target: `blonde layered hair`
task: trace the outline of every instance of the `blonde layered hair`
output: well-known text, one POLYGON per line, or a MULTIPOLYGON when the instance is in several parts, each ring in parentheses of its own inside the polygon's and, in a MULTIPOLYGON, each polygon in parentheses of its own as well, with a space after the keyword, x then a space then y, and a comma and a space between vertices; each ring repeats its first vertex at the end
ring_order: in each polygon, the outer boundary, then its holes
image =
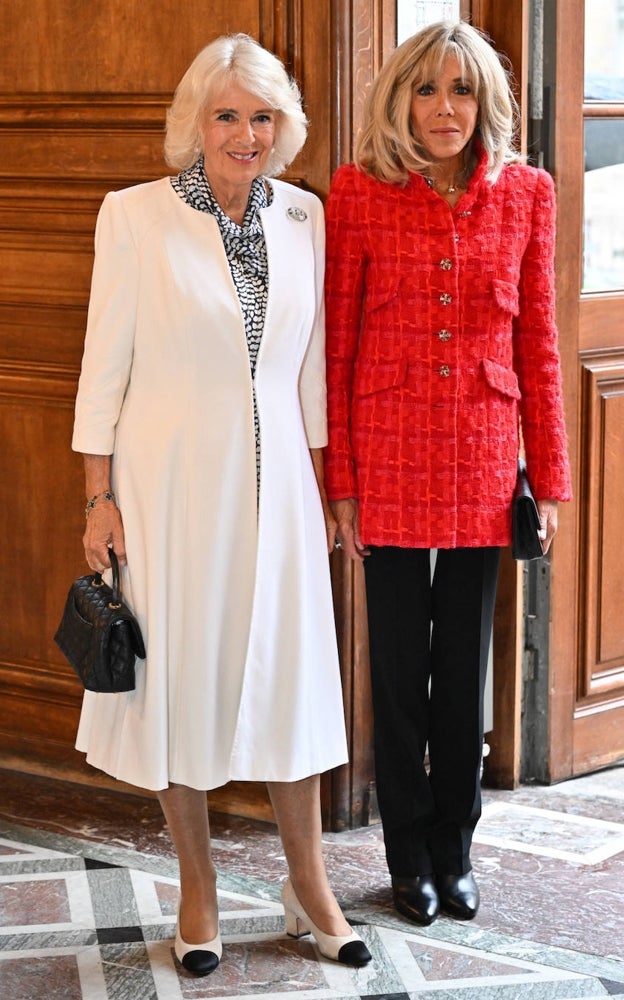
POLYGON ((203 150, 203 120, 207 107, 227 91, 228 86, 235 83, 258 98, 277 113, 275 141, 267 162, 265 173, 269 176, 277 176, 290 164, 304 144, 307 133, 307 119, 302 109, 300 92, 295 82, 290 79, 279 59, 246 34, 239 33, 218 38, 200 51, 180 81, 167 114, 164 150, 166 162, 177 170, 187 169, 197 161, 203 150))
POLYGON ((495 180, 505 163, 518 161, 520 157, 514 148, 513 142, 517 116, 517 105, 510 88, 508 76, 498 55, 483 34, 465 22, 439 22, 429 26, 408 39, 396 49, 373 82, 364 110, 364 124, 356 142, 355 162, 361 169, 383 181, 400 184, 406 183, 409 173, 428 173, 432 165, 431 159, 415 134, 411 119, 411 105, 414 92, 439 76, 446 58, 453 55, 459 62, 463 79, 471 86, 479 107, 477 132, 488 159, 488 178, 495 180))

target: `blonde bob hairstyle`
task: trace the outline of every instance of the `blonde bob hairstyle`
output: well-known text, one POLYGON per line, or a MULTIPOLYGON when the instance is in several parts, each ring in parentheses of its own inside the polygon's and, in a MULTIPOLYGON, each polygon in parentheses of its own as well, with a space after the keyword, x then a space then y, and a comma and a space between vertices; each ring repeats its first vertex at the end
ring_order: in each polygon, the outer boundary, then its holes
POLYGON ((520 157, 514 149, 513 141, 517 117, 517 106, 510 88, 508 77, 499 57, 484 35, 465 22, 438 22, 427 27, 408 39, 396 49, 373 82, 364 110, 364 125, 357 139, 354 159, 359 168, 385 182, 406 184, 409 173, 429 173, 432 163, 426 150, 419 143, 411 122, 411 108, 413 93, 422 86, 433 81, 439 74, 447 57, 457 57, 464 81, 471 86, 479 107, 477 131, 488 160, 487 175, 492 182, 496 179, 505 163, 518 161, 520 157))
POLYGON ((277 112, 275 142, 268 159, 265 173, 269 176, 277 176, 291 163, 305 142, 307 131, 307 120, 301 105, 301 96, 296 83, 289 78, 283 65, 279 59, 246 34, 239 33, 218 38, 200 51, 183 76, 177 88, 166 118, 165 158, 168 165, 178 170, 187 169, 199 159, 203 150, 203 120, 207 107, 225 93, 232 83, 236 83, 277 112))

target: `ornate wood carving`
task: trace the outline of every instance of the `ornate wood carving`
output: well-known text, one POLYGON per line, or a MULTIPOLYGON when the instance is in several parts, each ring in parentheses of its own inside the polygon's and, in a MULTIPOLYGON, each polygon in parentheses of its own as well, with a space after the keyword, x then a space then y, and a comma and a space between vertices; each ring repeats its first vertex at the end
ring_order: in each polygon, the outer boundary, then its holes
POLYGON ((338 165, 351 159, 353 150, 353 141, 360 126, 362 110, 368 88, 385 59, 396 45, 396 14, 395 5, 381 0, 356 0, 350 3, 345 0, 339 0, 331 5, 332 19, 332 33, 334 38, 332 72, 336 90, 337 107, 332 136, 332 172, 338 165))
MULTIPOLYGON (((304 23, 303 0, 260 0, 260 25, 259 42, 279 57, 295 80, 299 81, 303 80, 304 23)), ((323 15, 320 3, 317 8, 317 14, 323 15)))

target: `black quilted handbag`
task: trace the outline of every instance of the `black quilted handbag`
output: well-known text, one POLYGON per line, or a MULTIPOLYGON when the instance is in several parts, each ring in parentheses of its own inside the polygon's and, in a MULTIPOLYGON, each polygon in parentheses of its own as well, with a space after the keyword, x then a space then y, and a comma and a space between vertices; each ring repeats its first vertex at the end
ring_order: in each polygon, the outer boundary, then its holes
POLYGON ((543 556, 542 544, 538 534, 541 526, 537 507, 529 481, 524 460, 519 457, 518 462, 517 481, 512 506, 512 555, 515 560, 533 560, 543 556))
POLYGON ((130 609, 122 602, 118 561, 114 551, 109 549, 113 578, 113 589, 104 582, 100 573, 79 578, 70 588, 61 622, 54 637, 55 641, 75 671, 87 690, 107 693, 132 691, 135 687, 135 657, 145 659, 146 653, 139 625, 130 609))

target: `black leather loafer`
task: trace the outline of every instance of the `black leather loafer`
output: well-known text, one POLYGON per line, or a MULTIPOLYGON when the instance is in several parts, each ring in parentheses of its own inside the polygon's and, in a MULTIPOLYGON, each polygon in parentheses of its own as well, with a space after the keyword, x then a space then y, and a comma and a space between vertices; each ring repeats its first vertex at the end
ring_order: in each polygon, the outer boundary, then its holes
POLYGON ((443 912, 456 919, 465 920, 473 919, 477 914, 480 898, 479 890, 472 871, 462 875, 450 874, 436 876, 436 882, 441 908, 443 912))
POLYGON ((440 902, 433 875, 428 875, 409 877, 400 877, 392 876, 393 899, 396 910, 403 916, 412 921, 425 926, 431 924, 436 918, 440 911, 440 902))

